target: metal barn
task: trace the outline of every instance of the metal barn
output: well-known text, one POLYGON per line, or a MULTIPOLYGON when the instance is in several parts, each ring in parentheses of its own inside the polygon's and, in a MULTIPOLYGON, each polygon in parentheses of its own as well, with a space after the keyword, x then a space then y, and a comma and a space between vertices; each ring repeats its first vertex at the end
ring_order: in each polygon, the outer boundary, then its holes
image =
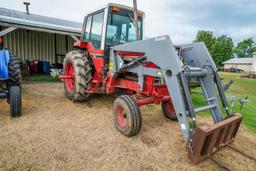
POLYGON ((3 44, 5 48, 9 49, 11 53, 15 55, 22 60, 37 60, 48 61, 52 64, 57 63, 61 63, 61 61, 67 52, 72 49, 74 41, 77 40, 80 35, 82 25, 81 23, 43 16, 22 12, 4 8, 0 8, 0 37, 2 37, 3 44))

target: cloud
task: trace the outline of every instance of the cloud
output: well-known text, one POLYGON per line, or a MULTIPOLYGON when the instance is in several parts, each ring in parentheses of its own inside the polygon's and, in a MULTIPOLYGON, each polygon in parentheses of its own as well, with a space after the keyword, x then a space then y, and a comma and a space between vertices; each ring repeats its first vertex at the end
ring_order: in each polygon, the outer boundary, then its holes
MULTIPOLYGON (((217 35, 225 34, 232 37, 235 42, 248 37, 252 37, 256 38, 256 0, 177 0, 173 1, 167 0, 158 0, 154 1, 146 0, 138 0, 138 8, 146 13, 146 24, 145 29, 147 38, 162 35, 170 35, 172 39, 175 43, 188 43, 193 41, 198 30, 208 30, 212 31, 217 35)), ((132 6, 132 0, 86 0, 46 0, 42 1, 36 0, 29 0, 31 3, 30 9, 32 13, 82 22, 84 17, 87 13, 107 4, 111 2, 124 4, 127 5, 132 6)), ((26 10, 21 0, 0 0, 0 6, 17 10, 26 10)))
POLYGON ((215 34, 226 34, 232 37, 235 42, 242 39, 246 37, 256 37, 256 18, 255 20, 256 12, 256 1, 250 0, 227 0, 223 1, 217 0, 201 0, 185 1, 185 0, 178 3, 169 5, 171 6, 165 11, 172 11, 170 13, 172 17, 176 17, 175 19, 177 23, 196 27, 200 29, 212 30, 215 34))
MULTIPOLYGON (((189 16, 193 16, 193 20, 190 20, 190 17, 186 17, 191 25, 192 24, 199 26, 218 27, 238 27, 242 25, 255 25, 254 20, 255 20, 256 10, 255 11, 256 6, 256 2, 254 2, 246 4, 243 2, 239 2, 241 1, 237 0, 232 2, 230 1, 224 1, 220 3, 218 1, 214 1, 209 3, 203 3, 200 5, 196 6, 192 4, 187 4, 184 6, 179 7, 181 8, 174 7, 174 9, 178 10, 182 10, 187 11, 185 15, 189 16)), ((199 0, 197 0, 198 2, 200 4, 199 0)))

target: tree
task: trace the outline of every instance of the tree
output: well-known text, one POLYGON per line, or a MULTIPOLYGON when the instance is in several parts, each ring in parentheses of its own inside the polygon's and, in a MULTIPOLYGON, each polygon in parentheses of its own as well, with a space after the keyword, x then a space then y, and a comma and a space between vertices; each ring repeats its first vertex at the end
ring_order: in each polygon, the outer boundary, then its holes
POLYGON ((196 36, 196 40, 195 38, 194 42, 204 42, 209 51, 211 52, 211 48, 213 44, 215 41, 215 39, 213 35, 213 32, 209 31, 205 31, 201 30, 203 31, 198 31, 197 35, 196 36))
POLYGON ((223 62, 231 58, 233 53, 233 42, 231 38, 226 36, 227 35, 222 35, 218 37, 214 37, 213 33, 209 31, 198 31, 196 38, 194 42, 204 42, 214 61, 217 66, 221 66, 223 62))
POLYGON ((240 58, 247 57, 252 57, 254 52, 256 52, 256 44, 253 39, 254 38, 250 38, 240 41, 234 49, 234 54, 238 57, 242 57, 240 58))
POLYGON ((217 66, 221 66, 223 62, 231 58, 233 53, 233 42, 231 38, 226 36, 227 35, 223 35, 217 38, 216 39, 211 48, 211 54, 215 63, 217 66))

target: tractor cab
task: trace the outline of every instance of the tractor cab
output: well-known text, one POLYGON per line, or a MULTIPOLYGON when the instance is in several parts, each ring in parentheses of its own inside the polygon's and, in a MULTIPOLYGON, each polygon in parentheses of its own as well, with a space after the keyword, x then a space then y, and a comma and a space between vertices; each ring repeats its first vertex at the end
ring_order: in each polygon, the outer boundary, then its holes
MULTIPOLYGON (((110 47, 118 45, 136 41, 136 33, 134 19, 134 13, 132 8, 123 5, 115 4, 108 4, 107 7, 101 9, 96 11, 89 14, 85 17, 82 31, 81 40, 83 42, 91 42, 93 50, 97 51, 104 55, 105 64, 107 64, 109 60, 109 55, 110 47)), ((143 38, 143 23, 144 13, 139 10, 137 14, 138 15, 138 19, 139 37, 141 41, 143 38)), ((96 54, 99 55, 99 53, 96 54)))

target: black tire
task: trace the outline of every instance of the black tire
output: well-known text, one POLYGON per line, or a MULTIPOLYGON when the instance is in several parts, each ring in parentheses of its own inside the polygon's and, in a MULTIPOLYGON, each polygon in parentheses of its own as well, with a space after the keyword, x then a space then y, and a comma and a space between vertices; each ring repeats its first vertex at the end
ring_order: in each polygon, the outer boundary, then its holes
POLYGON ((177 121, 177 117, 175 111, 173 107, 173 104, 170 102, 162 102, 161 106, 162 110, 163 113, 166 118, 174 121, 177 121))
POLYGON ((10 113, 11 117, 17 117, 21 116, 22 111, 22 107, 20 106, 22 106, 21 95, 21 90, 20 86, 10 86, 9 91, 9 95, 10 109, 10 113))
POLYGON ((68 63, 71 63, 72 64, 74 68, 75 84, 73 89, 71 90, 73 91, 69 91, 66 84, 66 81, 64 81, 64 88, 66 97, 74 102, 81 101, 87 101, 89 97, 91 95, 85 92, 89 87, 92 81, 92 70, 90 65, 90 61, 88 59, 88 55, 87 51, 79 51, 75 50, 68 53, 67 54, 63 64, 64 68, 64 75, 66 75, 66 67, 68 63))
POLYGON ((130 96, 126 95, 120 95, 115 101, 113 107, 113 114, 115 126, 119 132, 128 137, 130 137, 134 136, 138 134, 141 128, 142 124, 142 118, 140 109, 138 105, 134 99, 130 96), (121 117, 125 120, 125 124, 120 124, 119 118, 119 114, 117 113, 122 113, 117 111, 121 110, 124 112, 121 117))
POLYGON ((10 58, 8 66, 8 72, 9 76, 8 85, 11 86, 19 86, 21 82, 21 74, 20 63, 19 61, 15 56, 11 55, 10 58))

